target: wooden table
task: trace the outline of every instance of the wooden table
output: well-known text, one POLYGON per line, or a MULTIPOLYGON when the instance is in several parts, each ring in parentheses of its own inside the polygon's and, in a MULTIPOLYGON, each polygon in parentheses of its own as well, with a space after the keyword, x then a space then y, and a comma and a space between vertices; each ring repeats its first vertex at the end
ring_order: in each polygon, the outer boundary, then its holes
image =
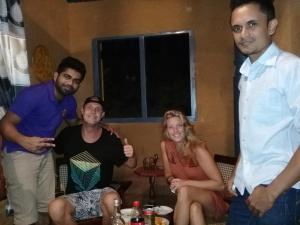
POLYGON ((164 176, 164 170, 161 168, 156 167, 155 169, 145 169, 142 167, 138 167, 135 171, 135 172, 138 176, 147 177, 148 177, 149 181, 149 204, 155 204, 155 187, 156 177, 159 177, 164 176))

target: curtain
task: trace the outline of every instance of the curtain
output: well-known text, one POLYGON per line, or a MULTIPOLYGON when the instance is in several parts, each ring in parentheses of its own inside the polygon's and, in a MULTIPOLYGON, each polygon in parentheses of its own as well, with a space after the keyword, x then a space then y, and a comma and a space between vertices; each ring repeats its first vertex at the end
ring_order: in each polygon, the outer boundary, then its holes
POLYGON ((23 17, 20 5, 20 0, 0 0, 0 118, 2 118, 6 110, 10 105, 19 91, 24 87, 30 85, 27 53, 25 39, 25 35, 23 17))

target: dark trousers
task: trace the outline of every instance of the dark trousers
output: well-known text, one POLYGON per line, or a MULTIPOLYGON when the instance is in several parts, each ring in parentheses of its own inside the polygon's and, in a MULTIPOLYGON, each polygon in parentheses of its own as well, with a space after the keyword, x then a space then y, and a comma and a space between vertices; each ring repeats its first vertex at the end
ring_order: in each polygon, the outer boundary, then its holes
POLYGON ((252 214, 250 210, 249 210, 245 201, 248 198, 249 194, 246 190, 242 196, 237 190, 238 196, 234 197, 230 205, 229 214, 227 225, 300 225, 300 190, 292 188, 290 189, 278 197, 275 202, 272 208, 265 213, 263 217, 258 217, 252 214))

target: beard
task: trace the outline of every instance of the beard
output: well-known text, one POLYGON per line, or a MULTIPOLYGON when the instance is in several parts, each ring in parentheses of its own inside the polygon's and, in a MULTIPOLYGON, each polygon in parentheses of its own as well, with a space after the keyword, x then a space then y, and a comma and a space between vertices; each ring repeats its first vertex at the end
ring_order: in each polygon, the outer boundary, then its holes
POLYGON ((62 96, 73 95, 76 91, 72 86, 59 84, 58 82, 55 82, 55 87, 58 93, 62 96))
POLYGON ((248 55, 250 53, 251 53, 253 46, 252 47, 252 42, 250 41, 239 41, 241 42, 236 43, 237 46, 242 53, 248 55))

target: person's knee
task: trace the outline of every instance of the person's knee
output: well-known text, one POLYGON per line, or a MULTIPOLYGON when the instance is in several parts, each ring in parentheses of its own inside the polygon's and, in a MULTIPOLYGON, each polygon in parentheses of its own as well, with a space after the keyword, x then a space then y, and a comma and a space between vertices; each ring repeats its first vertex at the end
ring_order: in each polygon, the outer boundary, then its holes
POLYGON ((48 210, 50 218, 54 221, 59 221, 63 219, 66 212, 66 204, 65 200, 61 198, 58 198, 50 202, 48 206, 48 210))
POLYGON ((120 197, 117 192, 112 191, 112 192, 107 193, 103 196, 102 201, 102 202, 104 205, 113 206, 114 202, 115 198, 116 199, 120 200, 120 197))
POLYGON ((202 212, 202 205, 198 202, 193 202, 190 206, 190 213, 193 214, 198 214, 202 212))
POLYGON ((106 193, 102 198, 101 200, 101 204, 102 208, 104 206, 109 213, 112 213, 114 202, 115 198, 116 199, 120 200, 120 197, 118 193, 113 191, 113 192, 106 193))
POLYGON ((177 201, 189 201, 189 187, 185 186, 184 187, 180 187, 177 191, 177 201))

